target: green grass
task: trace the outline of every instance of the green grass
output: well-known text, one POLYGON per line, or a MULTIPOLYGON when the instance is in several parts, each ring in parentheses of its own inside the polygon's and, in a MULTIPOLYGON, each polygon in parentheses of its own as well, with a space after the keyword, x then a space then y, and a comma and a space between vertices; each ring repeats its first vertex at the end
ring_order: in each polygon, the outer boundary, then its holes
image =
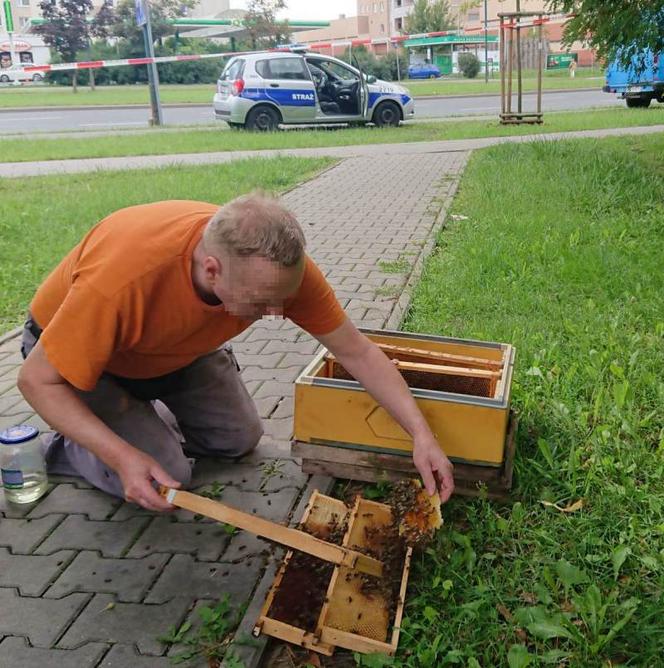
POLYGON ((80 239, 90 227, 114 210, 137 204, 168 199, 197 199, 221 204, 255 188, 278 192, 297 184, 332 162, 325 159, 274 158, 269 160, 255 159, 224 165, 189 168, 173 167, 168 169, 64 176, 42 177, 0 181, 0 197, 3 215, 0 221, 0 292, 3 298, 0 307, 0 332, 4 332, 21 322, 35 290, 46 275, 80 239))
POLYGON ((643 138, 618 138, 499 146, 473 154, 452 210, 469 218, 449 223, 425 267, 406 326, 408 330, 512 343, 517 351, 512 403, 520 414, 514 500, 507 504, 456 498, 444 508, 445 523, 433 548, 416 560, 397 666, 568 666, 576 668, 611 666, 661 667, 664 648, 664 140, 664 134, 643 138), (565 514, 541 501, 567 506, 581 500, 584 508, 565 514))
POLYGON ((315 129, 283 131, 266 134, 239 132, 224 132, 219 129, 186 129, 179 132, 153 130, 137 134, 118 134, 85 138, 74 134, 70 137, 49 139, 0 139, 0 154, 4 162, 159 154, 194 153, 198 152, 344 146, 348 145, 429 141, 515 135, 648 125, 664 123, 664 107, 654 107, 650 109, 628 109, 622 108, 576 112, 547 113, 543 126, 503 126, 496 120, 469 120, 407 124, 398 128, 353 128, 329 130, 315 129))
MULTIPOLYGON (((38 85, 34 86, 0 88, 0 108, 25 107, 34 107, 149 104, 148 85, 99 86, 93 91, 81 84, 75 95, 70 87, 38 85)), ((458 95, 480 93, 498 93, 500 89, 499 75, 495 74, 487 86, 481 76, 472 80, 457 77, 430 81, 406 80, 400 83, 410 88, 414 95, 458 95)), ((215 84, 182 85, 168 84, 160 86, 162 104, 181 104, 186 103, 211 104, 215 91, 215 84)), ((542 86, 546 89, 568 89, 592 87, 602 88, 602 72, 598 70, 577 70, 576 79, 570 79, 567 72, 549 72, 544 74, 542 86)), ((535 90, 536 82, 533 71, 524 71, 524 90, 535 90)))

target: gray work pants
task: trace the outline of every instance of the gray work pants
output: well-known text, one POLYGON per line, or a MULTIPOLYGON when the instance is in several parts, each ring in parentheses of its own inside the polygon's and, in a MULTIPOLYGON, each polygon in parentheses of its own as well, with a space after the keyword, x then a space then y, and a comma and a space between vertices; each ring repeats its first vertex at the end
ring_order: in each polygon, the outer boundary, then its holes
MULTIPOLYGON (((230 346, 225 346, 168 375, 147 379, 127 379, 104 373, 91 392, 75 391, 96 416, 128 443, 153 457, 175 479, 185 487, 190 483, 192 465, 190 457, 203 456, 239 457, 248 453, 256 447, 263 432, 262 424, 254 403, 240 377, 239 368, 230 346)), ((49 472, 83 477, 95 487, 124 499, 124 492, 118 475, 87 449, 56 432, 48 445, 47 464, 49 472)), ((29 317, 23 330, 22 353, 25 358, 35 345, 41 332, 33 320, 29 317)))

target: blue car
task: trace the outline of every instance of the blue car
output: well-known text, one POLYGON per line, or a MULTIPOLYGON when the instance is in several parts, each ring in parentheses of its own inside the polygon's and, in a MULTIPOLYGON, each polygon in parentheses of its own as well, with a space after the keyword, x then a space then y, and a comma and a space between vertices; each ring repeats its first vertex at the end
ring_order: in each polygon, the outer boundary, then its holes
POLYGON ((633 57, 633 65, 626 69, 618 60, 611 62, 606 72, 606 84, 603 88, 604 92, 614 93, 620 98, 625 99, 627 106, 631 108, 638 107, 644 108, 649 106, 653 99, 664 104, 664 53, 655 54, 651 51, 643 52, 641 67, 638 67, 637 56, 633 57))
POLYGON ((408 68, 408 77, 411 79, 434 79, 441 76, 441 71, 437 66, 430 64, 423 64, 419 65, 413 65, 408 68))

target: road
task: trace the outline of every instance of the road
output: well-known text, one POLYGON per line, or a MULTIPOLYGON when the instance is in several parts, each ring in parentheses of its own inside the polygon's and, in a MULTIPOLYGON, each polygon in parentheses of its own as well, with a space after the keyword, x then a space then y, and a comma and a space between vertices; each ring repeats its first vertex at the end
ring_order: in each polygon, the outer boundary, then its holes
MULTIPOLYGON (((147 127, 149 114, 148 108, 114 109, 71 109, 56 107, 50 110, 0 110, 0 134, 31 133, 47 133, 70 130, 106 130, 111 128, 132 129, 147 127)), ((467 96, 416 100, 416 116, 420 119, 437 119, 455 116, 496 115, 500 109, 500 96, 467 96)), ((592 107, 624 106, 624 102, 599 91, 588 91, 547 92, 543 96, 543 111, 575 110, 592 107)), ((169 125, 197 125, 214 123, 211 106, 168 107, 164 108, 164 122, 169 125)), ((534 110, 535 97, 532 93, 524 96, 524 111, 534 110)))

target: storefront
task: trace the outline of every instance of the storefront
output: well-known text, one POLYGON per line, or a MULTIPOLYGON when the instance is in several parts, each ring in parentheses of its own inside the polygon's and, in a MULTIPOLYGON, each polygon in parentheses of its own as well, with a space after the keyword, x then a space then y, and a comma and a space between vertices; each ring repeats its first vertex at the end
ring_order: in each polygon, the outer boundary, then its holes
MULTIPOLYGON (((403 45, 409 52, 409 65, 416 65, 426 63, 437 65, 443 75, 447 75, 458 72, 458 54, 465 51, 469 51, 475 54, 481 63, 481 69, 484 70, 485 50, 485 38, 483 34, 471 35, 454 34, 435 37, 424 37, 404 40, 403 45)), ((488 48, 487 55, 490 71, 499 71, 498 35, 488 35, 486 41, 488 48)))

